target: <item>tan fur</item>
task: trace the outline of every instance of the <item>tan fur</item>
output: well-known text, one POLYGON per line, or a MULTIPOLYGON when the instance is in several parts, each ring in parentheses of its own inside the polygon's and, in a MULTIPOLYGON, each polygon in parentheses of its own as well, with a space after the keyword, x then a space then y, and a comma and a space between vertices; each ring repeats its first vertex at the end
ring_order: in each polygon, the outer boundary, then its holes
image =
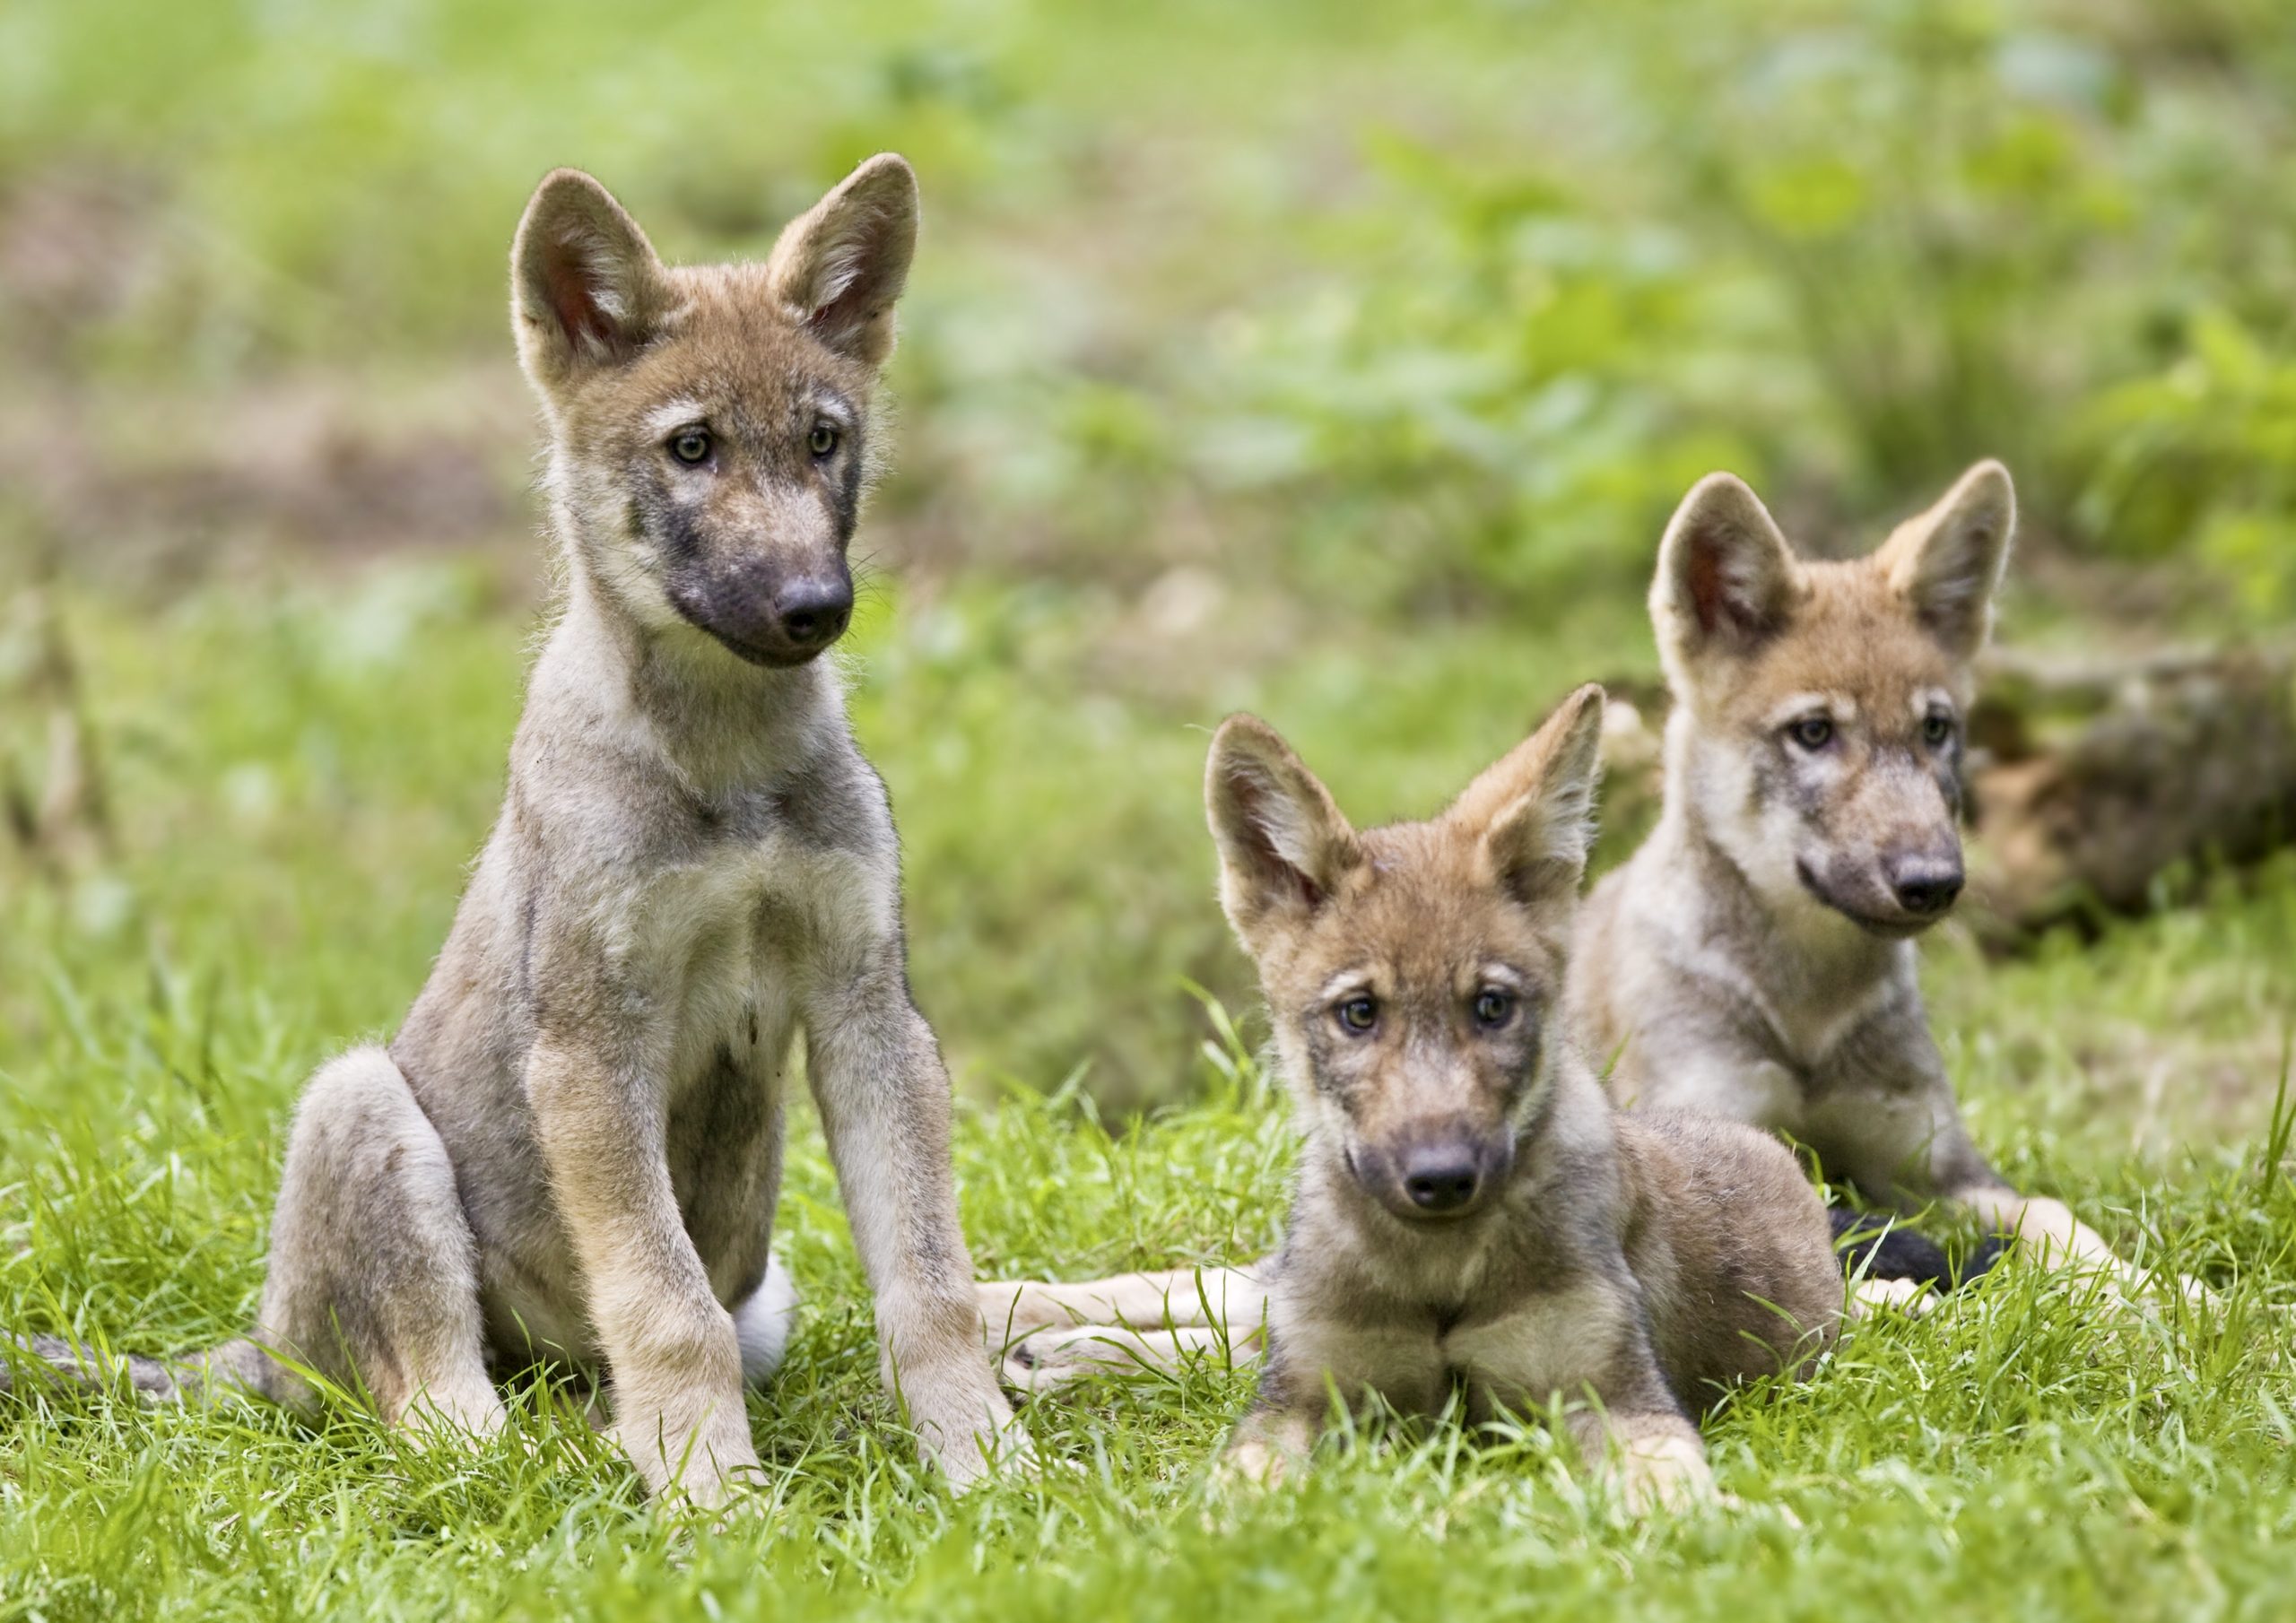
MULTIPOLYGON (((361 1048, 321 1070, 296 1113, 255 1338, 185 1367, 293 1402, 309 1394, 274 1352, 373 1393, 386 1419, 491 1432, 505 1419, 491 1373, 549 1358, 611 1376, 613 1431, 648 1484, 716 1506, 757 1463, 744 1396, 785 1347, 793 1294, 770 1256, 788 1067, 799 1034, 861 1257, 874 1293, 883 1373, 931 1456, 961 1483, 1020 1446, 986 1358, 952 1182, 948 1077, 906 983, 897 845, 883 788, 852 740, 834 667, 816 656, 843 631, 851 597, 845 555, 868 469, 871 398, 915 240, 916 187, 906 164, 872 159, 786 231, 767 264, 668 268, 604 188, 575 170, 548 176, 527 207, 512 251, 513 328, 552 434, 546 491, 569 571, 564 606, 535 666, 510 759, 507 797, 430 977, 389 1049, 361 1048)), ((137 1384, 178 1388, 165 1367, 137 1360, 137 1384)))
POLYGON ((1813 561, 1796 556, 1752 492, 1729 475, 1712 475, 1689 493, 1664 540, 1650 605, 1675 707, 1667 729, 1661 824, 1628 863, 1595 889, 1580 922, 1570 994, 1573 1023, 1610 1071, 1609 1088, 1622 1104, 1725 1116, 1791 1136, 1814 1151, 1827 1173, 1905 1208, 1944 1197, 2024 1236, 2048 1256, 2118 1267, 2104 1242, 2057 1202, 2017 1197, 1970 1140, 1922 1011, 1911 937, 1943 916, 1960 881, 1961 733, 2015 518, 2009 478, 1997 463, 1982 463, 1866 558, 1813 561), (1824 717, 1829 736, 1813 749, 1795 731, 1810 717, 1824 717), (1909 873, 1923 907, 1904 906, 1892 881, 1909 873))
POLYGON ((1432 1413, 1463 1384, 1472 1415, 1577 1404, 1574 1435, 1614 1472, 1632 1506, 1706 1488, 1705 1459, 1689 1411, 1720 1386, 1753 1375, 1802 1370, 1833 1332, 1843 1295, 1822 1208, 1784 1150, 1755 1132, 1681 1117, 1616 1116, 1561 1019, 1576 895, 1588 841, 1601 693, 1587 688, 1432 821, 1354 831, 1306 768, 1263 723, 1234 717, 1214 739, 1206 789, 1229 916, 1257 965, 1305 1140, 1283 1251, 1248 1270, 1131 1278, 1082 1287, 983 1286, 991 1332, 1112 1310, 1129 1330, 1041 1329, 1017 1342, 1022 1374, 1076 1367, 1080 1345, 1152 1364, 1208 1345, 1189 1323, 1246 1331, 1264 1311, 1266 1360, 1259 1402, 1237 1431, 1231 1465, 1255 1478, 1283 1473, 1305 1457, 1334 1386, 1351 1402, 1375 1395, 1405 1412, 1432 1413))

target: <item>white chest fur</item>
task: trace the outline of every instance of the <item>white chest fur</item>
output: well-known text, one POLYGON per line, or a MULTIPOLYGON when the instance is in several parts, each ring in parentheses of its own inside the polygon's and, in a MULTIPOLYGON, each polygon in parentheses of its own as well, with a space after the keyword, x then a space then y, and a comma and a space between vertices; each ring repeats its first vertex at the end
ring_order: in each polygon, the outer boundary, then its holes
POLYGON ((810 997, 849 979, 897 927, 892 875, 862 854, 811 843, 785 829, 774 829, 756 839, 715 843, 691 860, 658 870, 627 897, 623 950, 650 967, 654 994, 675 1024, 670 1073, 681 1081, 706 1070, 721 1049, 761 1060, 775 1070, 810 997))

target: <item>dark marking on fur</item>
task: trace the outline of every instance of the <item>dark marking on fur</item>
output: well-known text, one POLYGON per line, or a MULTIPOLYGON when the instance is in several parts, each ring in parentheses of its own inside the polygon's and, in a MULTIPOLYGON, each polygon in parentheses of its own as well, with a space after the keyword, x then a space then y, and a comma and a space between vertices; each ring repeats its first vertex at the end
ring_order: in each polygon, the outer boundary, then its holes
POLYGON ((858 427, 848 437, 848 443, 839 451, 842 462, 831 489, 831 511, 838 544, 841 551, 848 545, 857 526, 865 470, 858 427))
POLYGON ((531 1009, 534 1003, 535 960, 538 934, 539 897, 530 883, 521 897, 518 907, 519 931, 517 973, 515 992, 517 1004, 523 1009, 531 1009))
POLYGON ((706 593, 715 583, 706 560, 707 548, 705 534, 694 513, 687 508, 654 493, 642 503, 650 534, 660 542, 663 554, 669 562, 674 586, 689 582, 692 590, 706 593))
POLYGON ((1944 1247, 1900 1221, 1892 1222, 1839 1205, 1828 1211, 1836 1249, 1847 1276, 1864 1271, 1870 1279, 1922 1282, 1944 1292, 1961 1289, 1991 1270, 2005 1250, 2006 1241, 2000 1236, 1988 1237, 1967 1253, 1958 1266, 1944 1247))
POLYGON ((840 763, 817 757, 780 777, 769 793, 768 804, 773 817, 786 829, 808 845, 822 849, 856 849, 865 838, 861 831, 866 820, 865 786, 850 772, 839 770, 840 763))
POLYGON ((720 1043, 707 1071, 672 1114, 665 1150, 683 1225, 719 1289, 722 1301, 738 1301, 756 1288, 765 1267, 772 1216, 762 1197, 777 1180, 780 1151, 779 1112, 770 1092, 750 1065, 737 1059, 729 1044, 720 1043))
POLYGON ((1352 1088, 1352 1079, 1344 1073, 1337 1061, 1342 1043, 1351 1040, 1336 1036, 1321 1009, 1310 1009, 1298 1017, 1307 1036, 1311 1084, 1318 1093, 1343 1103, 1352 1088))
POLYGON ((635 481, 631 507, 644 534, 659 542, 663 555, 674 567, 699 563, 706 551, 704 534, 691 511, 671 497, 657 477, 646 476, 635 481))

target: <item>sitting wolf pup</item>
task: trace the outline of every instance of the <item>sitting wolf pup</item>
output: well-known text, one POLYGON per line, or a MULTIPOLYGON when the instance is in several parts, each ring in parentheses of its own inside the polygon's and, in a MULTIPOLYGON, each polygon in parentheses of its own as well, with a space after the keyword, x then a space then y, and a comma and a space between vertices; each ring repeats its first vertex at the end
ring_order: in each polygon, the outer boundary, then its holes
MULTIPOLYGON (((1560 1007, 1578 892, 1589 841, 1603 695, 1584 688, 1436 820, 1353 831, 1322 785, 1273 732, 1252 717, 1232 717, 1214 738, 1206 789, 1227 916, 1257 967, 1305 1138, 1283 1249, 1248 1272, 1205 1276, 1235 1315, 1239 1294, 1265 1286, 1267 1347, 1259 1398, 1234 1437, 1230 1462, 1255 1477, 1278 1472, 1308 1453, 1334 1386, 1351 1402, 1375 1393, 1404 1412, 1431 1413, 1460 1386, 1471 1415, 1571 1402, 1573 1435, 1591 1457, 1609 1460, 1630 1506, 1703 1491, 1711 1484, 1690 1410, 1722 1383, 1803 1367, 1831 1338, 1844 1297, 1822 1205, 1785 1149, 1751 1128, 1667 1114, 1617 1115, 1566 1031, 1560 1007)), ((1065 1323, 1027 1287, 983 1288, 992 1328, 1018 1315, 1065 1323)))
POLYGON ((1870 1197, 1907 1210, 1937 1198, 1963 1207, 2052 1260, 2126 1273, 2105 1242, 2057 1200, 2021 1195, 1987 1165, 1964 1127, 1918 991, 1913 939, 1948 914, 1964 882, 1959 825, 1964 718, 2015 522, 2012 482, 1999 463, 1984 462, 1867 557, 1839 562, 1798 559, 1755 494, 1731 475, 1712 474, 1689 492, 1665 534, 1649 604, 1674 706, 1665 733, 1662 821, 1627 864, 1596 886, 1580 919, 1568 1000, 1575 1031, 1612 1066, 1609 1087, 1620 1103, 1718 1115, 1788 1134, 1870 1197))
MULTIPOLYGON (((651 1490, 674 1485, 709 1507, 756 1461, 743 1388, 771 1370, 785 1345, 793 1296, 768 1254, 781 1159, 784 1078, 797 1029, 876 1307, 885 1378, 952 1480, 975 1477, 1000 1447, 1011 1412, 986 1358, 952 1182, 948 1079, 905 982, 896 841, 883 790, 850 736, 829 649, 847 627, 853 597, 846 556, 872 456, 869 407, 913 250, 917 189, 904 161, 873 158, 785 230, 766 264, 671 269, 601 186, 574 170, 548 176, 530 202, 512 250, 514 331, 552 434, 546 488, 568 573, 563 610, 535 666, 510 759, 507 799, 432 975, 395 1042, 344 1054, 314 1077, 295 1115, 259 1314, 250 1338, 177 1365, 129 1360, 135 1385, 168 1396, 212 1378, 302 1404, 310 1387, 274 1353, 370 1392, 389 1422, 495 1431, 506 1419, 489 1367, 551 1358, 610 1373, 613 1432, 651 1490)), ((91 1379, 65 1346, 34 1350, 91 1379)))

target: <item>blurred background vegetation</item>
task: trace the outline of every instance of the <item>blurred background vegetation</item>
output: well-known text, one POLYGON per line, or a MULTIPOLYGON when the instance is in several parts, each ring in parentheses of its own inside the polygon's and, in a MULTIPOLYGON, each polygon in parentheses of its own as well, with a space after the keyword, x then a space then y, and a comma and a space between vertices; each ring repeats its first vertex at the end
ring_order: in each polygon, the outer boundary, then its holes
MULTIPOLYGON (((906 841, 917 987, 969 1086, 1084 1084, 1118 1106, 1186 1086, 1202 1019, 1183 982, 1249 1002, 1214 907, 1196 786, 1207 725, 1248 706, 1284 728, 1362 820, 1427 812, 1575 681, 1653 669, 1640 603, 1660 525, 1685 486, 1718 465, 1751 478, 1807 548, 1860 550, 1980 455, 2010 461, 2028 513, 2007 624, 2016 640, 2087 647, 2273 632, 2296 610, 2296 30, 2280 0, 1424 0, 1407 7, 1199 4, 1087 7, 993 0, 869 5, 16 0, 0 14, 0 753, 21 824, 39 793, 58 690, 86 713, 109 821, 93 854, 64 864, 0 854, 0 1072, 84 1038, 92 1007, 198 1002, 222 1031, 295 1033, 245 1061, 287 1086, 322 1045, 392 1023, 417 987, 491 815, 549 564, 527 491, 536 437, 506 335, 505 252, 526 191, 556 163, 597 172, 675 259, 762 254, 779 223, 872 151, 901 150, 922 176, 927 226, 892 370, 900 450, 859 542, 873 586, 853 655, 859 729, 891 785, 906 841)), ((2256 959, 2212 1018, 2258 1041, 2256 959)))

